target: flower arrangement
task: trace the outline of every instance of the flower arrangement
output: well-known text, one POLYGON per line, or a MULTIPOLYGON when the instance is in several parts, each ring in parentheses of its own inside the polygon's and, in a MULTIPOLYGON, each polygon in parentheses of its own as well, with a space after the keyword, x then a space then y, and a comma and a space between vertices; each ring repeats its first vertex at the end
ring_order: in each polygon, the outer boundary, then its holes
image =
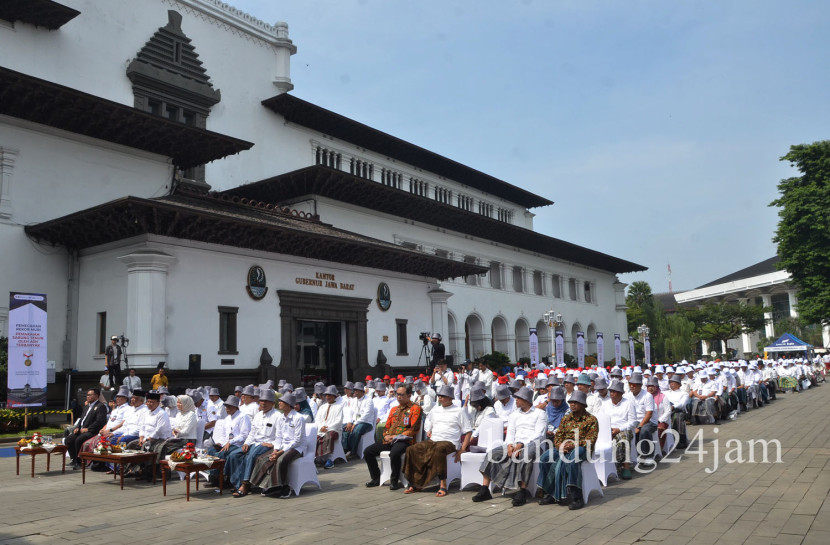
POLYGON ((43 446, 43 439, 41 433, 37 432, 34 432, 31 439, 28 442, 29 447, 33 448, 37 448, 43 446))
POLYGON ((175 462, 189 462, 193 460, 196 456, 195 451, 195 444, 189 441, 183 448, 176 451, 170 454, 170 459, 175 462))
POLYGON ((108 438, 102 437, 99 441, 94 450, 97 454, 108 454, 111 450, 111 445, 108 438))

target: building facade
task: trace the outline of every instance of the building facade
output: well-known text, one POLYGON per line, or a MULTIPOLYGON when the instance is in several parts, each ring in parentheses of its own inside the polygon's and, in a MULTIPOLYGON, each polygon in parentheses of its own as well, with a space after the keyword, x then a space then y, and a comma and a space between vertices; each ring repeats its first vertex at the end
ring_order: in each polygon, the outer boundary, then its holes
MULTIPOLYGON (((216 0, 112 0, 103 5, 92 0, 36 1, 0 6, 0 187, 0 247, 9 258, 0 263, 0 290, 49 294, 48 357, 59 371, 74 370, 96 377, 103 367, 103 350, 111 333, 129 337, 129 365, 148 372, 162 362, 175 372, 198 368, 202 375, 231 379, 274 373, 299 383, 320 379, 337 384, 383 365, 406 368, 423 363, 420 332, 442 332, 448 353, 459 361, 499 350, 514 359, 529 356, 529 328, 538 328, 542 356, 553 351, 552 335, 541 316, 552 308, 561 314, 567 352, 575 355, 577 332, 585 332, 587 355, 596 351, 596 333, 626 333, 624 286, 616 274, 645 269, 641 266, 533 231, 533 208, 553 205, 550 200, 303 100, 291 93, 290 58, 296 51, 285 23, 269 25, 216 0)), ((0 326, 5 332, 7 309, 0 308, 0 326)))

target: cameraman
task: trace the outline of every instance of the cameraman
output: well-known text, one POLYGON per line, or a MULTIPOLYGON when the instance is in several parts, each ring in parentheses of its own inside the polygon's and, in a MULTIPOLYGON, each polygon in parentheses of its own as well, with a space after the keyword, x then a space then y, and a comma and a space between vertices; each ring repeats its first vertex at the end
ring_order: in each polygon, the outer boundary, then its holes
POLYGON ((105 355, 106 367, 109 372, 109 376, 111 385, 121 385, 122 381, 120 363, 122 355, 122 348, 118 344, 118 336, 114 335, 111 338, 111 345, 107 346, 104 353, 105 355))
POLYGON ((431 336, 427 336, 431 345, 432 355, 430 363, 434 368, 438 363, 439 361, 444 360, 445 356, 445 345, 441 343, 442 337, 440 333, 436 333, 431 336))

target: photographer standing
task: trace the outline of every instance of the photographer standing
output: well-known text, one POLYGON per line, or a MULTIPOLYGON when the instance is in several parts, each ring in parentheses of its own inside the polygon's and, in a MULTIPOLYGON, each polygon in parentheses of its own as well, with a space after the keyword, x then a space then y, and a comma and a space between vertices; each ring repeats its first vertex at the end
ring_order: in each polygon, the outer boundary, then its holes
POLYGON ((444 360, 445 356, 445 345, 441 343, 442 337, 440 333, 436 333, 427 339, 430 341, 432 354, 431 355, 431 360, 430 362, 433 367, 437 366, 439 361, 444 360))
POLYGON ((122 381, 121 374, 120 362, 122 354, 122 348, 117 344, 118 340, 118 337, 114 335, 111 338, 111 345, 107 346, 105 350, 106 366, 109 373, 110 381, 111 385, 120 385, 122 381))

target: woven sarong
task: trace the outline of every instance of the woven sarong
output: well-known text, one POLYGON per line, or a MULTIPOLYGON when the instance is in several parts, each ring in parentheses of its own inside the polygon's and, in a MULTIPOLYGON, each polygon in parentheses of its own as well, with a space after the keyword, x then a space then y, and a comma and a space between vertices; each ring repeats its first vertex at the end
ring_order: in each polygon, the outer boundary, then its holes
POLYGON ((479 469, 483 473, 490 476, 492 483, 503 488, 514 489, 520 487, 519 483, 528 483, 533 469, 533 463, 539 459, 539 441, 532 441, 525 446, 518 457, 508 457, 505 445, 494 448, 486 456, 479 469))
POLYGON ((335 443, 339 438, 338 432, 334 431, 328 431, 322 435, 318 435, 315 456, 327 456, 333 452, 335 443))
POLYGON ((407 448, 404 461, 403 473, 412 486, 419 489, 427 486, 435 477, 446 478, 447 470, 447 456, 457 450, 454 444, 448 441, 442 441, 436 442, 428 439, 407 448))

